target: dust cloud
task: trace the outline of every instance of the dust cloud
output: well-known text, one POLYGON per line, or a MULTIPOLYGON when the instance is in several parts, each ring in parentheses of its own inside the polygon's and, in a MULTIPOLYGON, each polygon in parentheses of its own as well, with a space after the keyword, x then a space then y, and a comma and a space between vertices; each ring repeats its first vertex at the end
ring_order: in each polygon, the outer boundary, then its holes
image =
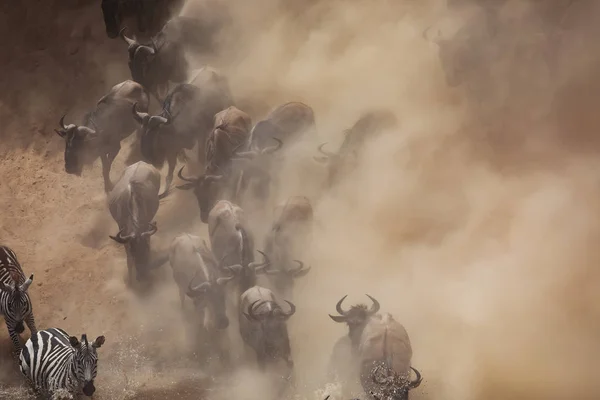
MULTIPOLYGON (((317 133, 285 148, 286 158, 271 198, 251 217, 260 248, 274 205, 293 195, 306 195, 314 203, 316 227, 303 259, 313 269, 295 284, 293 301, 299 309, 288 322, 300 399, 342 399, 338 385, 323 378, 333 344, 346 330, 327 316, 346 293, 348 304, 366 301, 367 292, 406 326, 413 345, 413 365, 421 371, 425 380, 410 398, 456 400, 599 398, 600 384, 596 379, 600 306, 597 301, 600 225, 597 121, 598 53, 595 42, 600 7, 588 1, 552 2, 563 14, 552 20, 552 7, 539 11, 539 2, 499 1, 495 16, 501 33, 493 40, 478 32, 470 50, 487 61, 488 68, 471 69, 467 85, 449 88, 435 46, 421 35, 431 25, 444 36, 473 21, 473 33, 487 30, 495 23, 474 2, 418 1, 247 1, 188 0, 180 14, 208 18, 212 12, 229 14, 229 22, 219 37, 219 52, 207 58, 227 75, 234 95, 257 108, 255 119, 284 101, 303 101, 315 109, 317 133), (383 107, 396 112, 400 125, 367 143, 358 168, 335 187, 327 188, 325 167, 312 161, 320 142, 335 150, 343 133, 366 111, 383 107), (560 40, 542 41, 539 32, 560 30, 560 40)), ((53 73, 64 62, 68 71, 74 63, 42 53, 37 60, 52 71, 13 72, 19 77, 0 100, 9 131, 2 136, 0 239, 17 252, 26 273, 35 273, 32 294, 38 328, 58 326, 73 334, 106 335, 106 344, 100 351, 97 399, 159 399, 164 397, 259 400, 273 394, 271 386, 246 366, 227 378, 214 378, 197 360, 191 303, 182 313, 168 263, 157 272, 153 287, 135 291, 125 287, 125 257, 122 247, 107 238, 117 231, 105 204, 99 162, 80 178, 64 174, 61 139, 49 135, 65 108, 74 106, 73 117, 80 115, 113 85, 128 78, 125 47, 104 37, 100 8, 95 4, 64 13, 84 15, 64 42, 48 43, 48 51, 81 43, 73 57, 93 72, 79 74, 66 88, 53 74, 67 80, 66 72, 53 73), (17 81, 28 100, 6 96, 17 91, 17 81), (87 20, 91 30, 79 35, 87 20)), ((157 218, 159 230, 152 240, 157 252, 164 251, 179 232, 207 235, 200 221, 196 202, 189 192, 176 192, 162 203, 157 218)), ((24 399, 26 390, 9 354, 11 344, 5 329, 0 329, 0 398, 24 399)), ((127 151, 122 151, 113 166, 113 182, 123 168, 127 151)))

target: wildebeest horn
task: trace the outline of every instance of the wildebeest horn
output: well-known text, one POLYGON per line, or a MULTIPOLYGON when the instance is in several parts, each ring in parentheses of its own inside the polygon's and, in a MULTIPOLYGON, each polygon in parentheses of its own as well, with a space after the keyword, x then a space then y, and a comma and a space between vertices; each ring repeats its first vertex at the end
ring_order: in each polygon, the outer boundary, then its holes
POLYGON ((119 32, 119 36, 130 46, 138 43, 136 42, 138 41, 128 38, 125 34, 126 29, 127 31, 127 27, 123 27, 119 32))
POLYGON ((192 284, 193 278, 188 285, 188 289, 186 294, 190 297, 196 297, 207 290, 211 287, 211 283, 209 282, 204 282, 200 284, 195 287, 192 287, 192 284))
POLYGON ((64 114, 60 119, 59 123, 62 129, 66 130, 67 129, 64 124, 64 119, 66 116, 66 114, 64 114))
POLYGON ((378 301, 374 298, 367 294, 365 295, 370 298, 373 303, 373 304, 368 313, 371 316, 375 314, 379 311, 380 307, 380 305, 378 301))
POLYGON ((268 147, 262 150, 261 153, 264 154, 270 154, 278 150, 283 146, 283 142, 279 139, 275 137, 273 137, 271 138, 277 142, 278 143, 274 146, 268 147))
POLYGON ((328 143, 326 142, 324 143, 323 143, 318 147, 318 151, 323 154, 327 157, 335 157, 337 154, 330 152, 327 151, 322 148, 328 143))
POLYGON ((254 159, 258 154, 258 152, 257 151, 249 150, 251 151, 246 151, 242 152, 234 153, 234 157, 231 158, 235 159, 254 159))
POLYGON ((422 381, 422 377, 419 371, 415 368, 411 366, 410 368, 414 371, 416 375, 416 379, 415 380, 411 380, 409 384, 409 388, 412 389, 416 388, 420 385, 422 381))
POLYGON ((137 111, 137 102, 135 102, 132 107, 132 112, 135 119, 138 123, 143 124, 143 123, 148 121, 149 117, 149 114, 145 113, 141 113, 137 111))
POLYGON ((182 180, 189 182, 193 182, 193 183, 197 182, 199 178, 187 178, 182 175, 182 172, 185 166, 186 165, 182 166, 178 173, 178 177, 182 180))
POLYGON ((283 300, 290 306, 290 311, 286 312, 288 313, 282 312, 282 315, 286 317, 286 319, 290 317, 295 314, 296 310, 296 306, 291 302, 287 300, 283 300))
POLYGON ((336 305, 336 310, 340 315, 345 316, 347 315, 347 311, 344 311, 342 308, 342 304, 345 299, 348 296, 346 295, 340 299, 336 305))
POLYGON ((293 262, 297 263, 298 267, 290 272, 295 278, 304 276, 310 271, 311 267, 311 266, 304 268, 304 264, 302 261, 298 260, 293 260, 293 262))
POLYGON ((109 236, 111 239, 119 243, 124 244, 128 242, 129 240, 133 239, 135 235, 133 234, 128 235, 126 236, 122 236, 122 234, 123 230, 120 230, 117 234, 116 236, 109 236))
POLYGON ((246 313, 244 313, 248 319, 250 319, 256 321, 260 321, 260 320, 254 313, 254 306, 262 300, 257 300, 255 301, 249 305, 246 313))
POLYGON ((150 236, 156 233, 158 229, 157 226, 156 222, 152 222, 149 224, 149 228, 150 228, 148 231, 144 232, 139 236, 144 237, 150 236))
MULTIPOLYGON (((157 122, 163 124, 168 124, 169 122, 170 121, 166 118, 161 116, 151 116, 148 122, 151 123, 157 122)), ((157 126, 153 124, 152 126, 157 126)))
POLYGON ((268 256, 263 252, 259 250, 256 251, 261 254, 263 256, 264 260, 262 263, 258 262, 253 262, 248 265, 248 267, 256 271, 257 270, 262 270, 269 266, 271 262, 268 256))
POLYGON ((235 278, 235 275, 232 275, 228 277, 218 277, 216 281, 218 285, 223 285, 235 278))

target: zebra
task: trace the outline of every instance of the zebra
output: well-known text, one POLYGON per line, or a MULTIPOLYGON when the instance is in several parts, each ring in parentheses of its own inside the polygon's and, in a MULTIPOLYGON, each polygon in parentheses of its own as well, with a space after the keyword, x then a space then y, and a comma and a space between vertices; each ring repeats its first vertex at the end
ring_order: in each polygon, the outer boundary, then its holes
POLYGON ((20 355, 20 368, 22 373, 36 391, 51 395, 55 392, 62 389, 74 394, 82 391, 84 395, 90 397, 95 393, 94 379, 96 378, 98 357, 96 349, 101 347, 105 341, 105 336, 98 336, 95 341, 89 344, 86 333, 81 336, 81 341, 74 336, 70 336, 63 330, 59 328, 52 328, 45 330, 40 330, 27 341, 20 355))
POLYGON ((16 354, 21 351, 21 346, 19 335, 24 332, 24 320, 33 336, 37 331, 33 313, 31 300, 27 291, 33 280, 33 274, 26 280, 21 266, 13 250, 6 246, 0 244, 0 314, 4 316, 9 335, 15 347, 16 354))

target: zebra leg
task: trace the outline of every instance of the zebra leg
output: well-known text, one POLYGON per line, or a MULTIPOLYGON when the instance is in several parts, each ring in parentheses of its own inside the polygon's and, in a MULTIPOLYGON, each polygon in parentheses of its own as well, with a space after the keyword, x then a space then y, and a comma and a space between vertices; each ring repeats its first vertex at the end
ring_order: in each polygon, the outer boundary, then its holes
POLYGON ((12 324, 14 323, 10 323, 6 323, 10 338, 13 343, 14 347, 13 354, 13 358, 18 358, 22 349, 19 335, 16 330, 16 327, 12 324))
POLYGON ((31 335, 32 336, 36 334, 37 333, 37 329, 35 323, 35 321, 33 313, 31 313, 26 317, 25 322, 30 331, 31 335))

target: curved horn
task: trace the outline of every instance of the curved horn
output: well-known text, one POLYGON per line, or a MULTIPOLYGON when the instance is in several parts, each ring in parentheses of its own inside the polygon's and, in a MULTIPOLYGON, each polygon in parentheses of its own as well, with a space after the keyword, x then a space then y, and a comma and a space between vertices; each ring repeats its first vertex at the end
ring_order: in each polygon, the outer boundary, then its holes
MULTIPOLYGON (((168 124, 169 120, 167 118, 160 116, 151 116, 148 122, 151 123, 157 122, 158 123, 164 124, 168 124)), ((155 126, 154 124, 153 126, 155 126)))
POLYGON ((60 137, 64 137, 66 134, 66 132, 62 131, 61 131, 54 129, 54 130, 60 137))
POLYGON ((59 123, 61 127, 63 130, 67 130, 67 128, 64 124, 64 119, 66 116, 66 114, 64 114, 60 119, 59 123))
POLYGON ((144 237, 150 236, 156 233, 158 229, 157 226, 156 222, 153 222, 149 223, 149 225, 150 229, 148 231, 144 232, 139 236, 144 237))
POLYGON ((291 302, 287 300, 283 300, 290 306, 290 311, 286 312, 288 313, 282 312, 282 315, 288 318, 295 314, 296 310, 296 306, 291 302))
POLYGON ((290 272, 295 278, 304 276, 310 271, 311 267, 311 266, 304 268, 304 264, 302 261, 298 260, 293 260, 293 262, 297 263, 298 267, 290 272))
POLYGON ((116 236, 109 236, 111 239, 121 244, 125 244, 126 243, 134 237, 134 234, 129 235, 125 236, 122 236, 122 233, 124 229, 123 229, 119 231, 116 236))
POLYGON ((134 117, 134 118, 138 123, 143 124, 149 117, 150 116, 146 113, 141 113, 137 111, 137 102, 135 102, 132 107, 132 113, 134 117))
POLYGON ((211 286, 210 282, 203 282, 198 285, 194 287, 192 287, 192 283, 198 274, 197 270, 193 278, 191 279, 188 285, 187 292, 186 294, 190 297, 194 297, 197 296, 211 287, 211 286))
POLYGON ((335 157, 337 154, 324 150, 323 147, 328 143, 326 142, 324 143, 323 143, 318 147, 318 151, 327 157, 335 157))
POLYGON ((373 304, 368 313, 371 316, 375 314, 379 311, 380 307, 380 303, 374 298, 367 294, 365 295, 370 298, 373 303, 373 304))
POLYGON ((125 35, 125 31, 127 30, 127 27, 123 27, 119 32, 119 36, 130 46, 131 46, 138 43, 134 40, 129 38, 125 35))
POLYGON ((257 317, 254 313, 254 306, 262 300, 257 300, 248 306, 247 311, 245 314, 249 319, 256 321, 260 321, 259 317, 257 317))
POLYGON ((270 138, 274 140, 278 143, 274 146, 268 147, 262 150, 261 153, 262 154, 269 154, 273 153, 278 150, 283 146, 283 142, 279 139, 275 137, 272 137, 270 138))
POLYGON ((409 384, 409 388, 412 389, 416 388, 420 385, 422 381, 422 377, 419 371, 415 368, 411 366, 410 368, 414 371, 416 375, 416 379, 415 380, 411 380, 409 384))
POLYGON ((336 305, 336 310, 340 315, 345 316, 347 315, 347 311, 344 311, 342 308, 342 304, 345 299, 348 296, 346 295, 340 299, 336 305))
POLYGON ((261 270, 267 267, 271 264, 271 262, 268 256, 263 252, 259 250, 255 250, 263 256, 264 260, 262 263, 258 262, 253 262, 248 265, 249 268, 256 270, 261 270))
POLYGON ((223 175, 206 175, 204 179, 209 182, 213 182, 221 180, 223 177, 223 175))
POLYGON ((183 177, 182 172, 185 166, 186 165, 182 166, 178 173, 178 176, 181 180, 189 182, 193 182, 194 183, 198 181, 200 179, 198 178, 189 178, 183 177))

